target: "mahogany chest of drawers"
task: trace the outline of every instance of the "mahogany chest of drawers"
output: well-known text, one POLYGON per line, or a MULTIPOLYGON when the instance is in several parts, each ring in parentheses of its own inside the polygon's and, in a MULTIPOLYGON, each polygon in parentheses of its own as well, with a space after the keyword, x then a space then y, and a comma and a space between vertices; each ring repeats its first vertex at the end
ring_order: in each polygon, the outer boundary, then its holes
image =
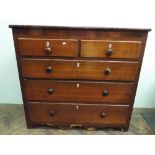
POLYGON ((114 28, 70 27, 35 26, 17 25, 9 25, 13 30, 14 43, 15 47, 18 67, 25 112, 27 125, 30 128, 42 125, 61 127, 68 128, 77 126, 87 128, 91 127, 100 128, 115 128, 128 130, 130 120, 140 72, 145 46, 149 29, 136 29, 114 28))

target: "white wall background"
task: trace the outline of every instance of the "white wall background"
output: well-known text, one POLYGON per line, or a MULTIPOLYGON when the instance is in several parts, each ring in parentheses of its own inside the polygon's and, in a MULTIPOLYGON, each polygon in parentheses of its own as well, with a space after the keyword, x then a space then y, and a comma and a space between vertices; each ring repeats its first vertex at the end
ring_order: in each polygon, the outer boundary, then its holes
POLYGON ((6 0, 0 0, 0 103, 22 103, 22 99, 21 95, 16 62, 12 36, 11 29, 8 28, 8 24, 23 24, 28 25, 37 24, 41 25, 80 26, 94 26, 111 27, 146 28, 152 28, 152 30, 149 34, 142 69, 137 92, 135 103, 135 107, 155 107, 155 48, 154 44, 155 40, 155 11, 153 0, 86 0, 45 0, 41 1, 37 0, 12 0, 14 1, 6 0))

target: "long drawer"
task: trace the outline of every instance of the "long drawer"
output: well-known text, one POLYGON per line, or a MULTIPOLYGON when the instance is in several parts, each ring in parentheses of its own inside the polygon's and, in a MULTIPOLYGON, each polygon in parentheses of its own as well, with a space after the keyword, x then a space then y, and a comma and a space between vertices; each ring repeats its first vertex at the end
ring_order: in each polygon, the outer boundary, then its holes
POLYGON ((134 81, 135 79, 138 67, 138 62, 134 62, 116 61, 97 61, 77 60, 62 60, 39 59, 22 59, 21 61, 22 73, 23 77, 28 78, 41 78, 62 79, 77 79, 98 80, 105 80, 124 81, 134 81))
POLYGON ((81 57, 89 57, 106 58, 126 58, 135 59, 139 58, 140 50, 141 46, 141 42, 139 41, 122 41, 104 40, 82 40, 81 43, 81 57))
POLYGON ((68 81, 61 81, 41 80, 25 80, 24 82, 25 88, 25 92, 26 100, 31 101, 45 101, 66 102, 97 102, 95 103, 102 102, 100 103, 108 102, 112 102, 113 104, 120 103, 125 104, 131 102, 133 90, 133 84, 119 83, 112 83, 98 82, 94 82, 68 81))
POLYGON ((73 57, 77 57, 78 53, 78 41, 75 39, 54 39, 36 38, 18 38, 19 54, 23 56, 56 56, 73 57))
POLYGON ((78 124, 82 123, 87 124, 88 123, 94 124, 113 125, 126 125, 128 121, 129 107, 130 106, 109 106, 92 104, 86 105, 88 104, 57 104, 51 103, 53 104, 47 103, 27 103, 26 107, 27 107, 29 119, 34 123, 69 123, 78 124))

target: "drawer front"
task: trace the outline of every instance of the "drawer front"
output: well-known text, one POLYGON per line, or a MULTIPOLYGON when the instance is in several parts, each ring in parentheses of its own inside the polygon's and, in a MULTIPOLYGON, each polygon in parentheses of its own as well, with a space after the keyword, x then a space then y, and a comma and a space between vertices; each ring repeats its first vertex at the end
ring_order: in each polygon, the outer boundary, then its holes
POLYGON ((42 39, 24 38, 19 38, 18 42, 19 50, 20 55, 25 56, 60 56, 73 57, 77 57, 78 53, 78 41, 73 39, 42 39))
POLYGON ((78 79, 99 80, 115 80, 130 81, 134 81, 138 67, 138 63, 136 62, 123 62, 103 61, 86 61, 78 60, 80 61, 74 60, 75 61, 69 60, 39 60, 25 59, 21 61, 22 67, 22 73, 25 78, 48 78, 55 79, 53 78, 62 79, 78 79))
POLYGON ((114 83, 94 82, 82 82, 76 81, 78 82, 68 81, 64 81, 60 82, 60 81, 40 80, 24 80, 26 99, 29 101, 45 101, 66 102, 97 102, 95 103, 102 102, 111 102, 116 104, 117 103, 122 102, 122 104, 128 103, 131 101, 132 97, 131 98, 133 88, 133 84, 118 83, 114 83))
POLYGON ((82 104, 71 104, 73 105, 67 104, 56 104, 38 103, 29 103, 26 105, 27 107, 29 117, 32 122, 47 123, 74 123, 72 124, 81 123, 101 124, 110 125, 110 124, 117 125, 123 125, 127 124, 128 118, 129 107, 127 106, 108 106, 100 105, 88 104, 90 105, 82 104))
POLYGON ((93 40, 82 40, 81 43, 81 57, 90 57, 107 58, 128 58, 135 59, 139 58, 141 43, 142 42, 136 41, 115 41, 93 40))

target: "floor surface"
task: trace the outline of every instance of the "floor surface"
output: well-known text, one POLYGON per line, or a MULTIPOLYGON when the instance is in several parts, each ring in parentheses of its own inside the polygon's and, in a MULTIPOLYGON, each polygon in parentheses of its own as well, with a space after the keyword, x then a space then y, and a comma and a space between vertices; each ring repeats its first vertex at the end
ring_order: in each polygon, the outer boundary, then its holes
POLYGON ((154 132, 155 132, 155 113, 154 112, 152 113, 143 113, 142 115, 143 117, 149 125, 154 132))

